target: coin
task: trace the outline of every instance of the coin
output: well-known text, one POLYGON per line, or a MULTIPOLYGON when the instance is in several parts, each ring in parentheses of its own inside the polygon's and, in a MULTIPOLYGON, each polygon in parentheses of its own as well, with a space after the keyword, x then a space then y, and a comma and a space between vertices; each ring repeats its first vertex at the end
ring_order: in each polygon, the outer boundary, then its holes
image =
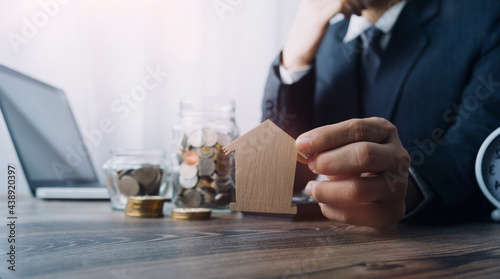
POLYGON ((151 165, 145 164, 140 168, 134 171, 134 175, 137 181, 143 186, 147 186, 151 184, 157 180, 158 176, 158 169, 151 165))
POLYGON ((209 186, 203 186, 201 187, 197 187, 196 190, 200 192, 202 194, 204 203, 206 204, 210 204, 214 202, 215 197, 217 193, 215 189, 209 186))
POLYGON ((233 190, 233 185, 230 180, 226 182, 216 182, 216 184, 218 191, 222 193, 225 192, 229 192, 232 188, 233 190))
POLYGON ((216 204, 222 205, 230 203, 232 199, 231 195, 228 193, 220 193, 216 195, 214 200, 216 204))
POLYGON ((133 169, 125 169, 121 170, 117 170, 116 172, 119 178, 120 178, 126 175, 132 175, 133 169))
POLYGON ((125 213, 127 216, 138 217, 159 217, 163 216, 163 208, 166 198, 159 196, 133 196, 128 199, 125 209, 125 213))
POLYGON ((161 201, 165 202, 167 199, 165 197, 161 196, 132 196, 128 198, 128 200, 137 201, 161 201))
POLYGON ((187 189, 195 187, 198 181, 198 177, 196 176, 195 176, 191 178, 187 178, 180 176, 179 179, 179 183, 182 187, 187 189))
POLYGON ((230 143, 231 141, 231 137, 228 135, 222 133, 218 133, 218 137, 217 141, 222 147, 230 143))
POLYGON ((119 179, 118 184, 118 188, 121 194, 125 195, 126 196, 133 196, 139 194, 140 190, 140 187, 138 182, 131 176, 126 175, 119 179))
MULTIPOLYGON (((223 174, 227 174, 230 172, 231 168, 231 162, 229 157, 225 158, 219 156, 216 162, 216 169, 218 173, 223 174)), ((223 156, 225 156, 224 154, 223 156)))
POLYGON ((209 158, 213 156, 215 151, 213 147, 205 146, 203 146, 197 149, 201 157, 205 158, 209 158))
POLYGON ((204 177, 202 180, 201 178, 202 184, 201 186, 205 186, 213 188, 214 187, 213 183, 214 181, 215 180, 210 177, 204 177))
POLYGON ((144 188, 146 192, 147 195, 158 195, 159 193, 162 182, 163 174, 163 170, 159 168, 158 173, 156 180, 152 183, 148 185, 144 186, 144 188))
POLYGON ((180 177, 187 178, 192 178, 196 176, 198 172, 198 169, 195 167, 188 166, 188 165, 184 163, 182 164, 181 164, 179 172, 180 176, 180 177))
MULTIPOLYGON (((183 141, 181 136, 176 135, 176 144, 175 148, 179 164, 179 170, 174 178, 175 183, 174 192, 174 202, 176 206, 181 207, 199 207, 197 206, 210 207, 224 205, 216 201, 217 194, 224 193, 224 198, 227 195, 232 198, 234 191, 234 184, 230 174, 233 164, 232 156, 226 156, 222 150, 222 146, 231 142, 232 138, 229 134, 220 133, 213 129, 205 127, 201 129, 197 129, 185 134, 187 139, 183 141), (180 147, 177 143, 181 143, 180 147)), ((226 202, 228 197, 221 200, 226 202)))
POLYGON ((187 151, 182 155, 183 161, 185 164, 191 167, 197 167, 199 163, 200 159, 200 158, 196 152, 191 150, 187 151))
POLYGON ((197 207, 202 204, 203 200, 202 196, 201 195, 198 191, 191 189, 189 189, 185 191, 183 195, 183 203, 188 206, 191 207, 197 207))
POLYGON ((205 140, 203 131, 201 130, 194 130, 189 136, 187 141, 191 146, 199 148, 205 144, 205 140))
POLYGON ((218 136, 217 132, 209 128, 205 128, 202 130, 204 135, 205 140, 205 144, 204 145, 208 147, 212 147, 216 144, 218 140, 218 136))
POLYGON ((198 208, 175 208, 177 209, 173 209, 171 214, 171 218, 177 220, 205 220, 210 219, 211 215, 211 211, 210 209, 198 208))
POLYGON ((215 164, 212 160, 208 159, 202 159, 200 162, 199 167, 198 165, 200 175, 204 176, 208 176, 212 174, 215 170, 215 164))

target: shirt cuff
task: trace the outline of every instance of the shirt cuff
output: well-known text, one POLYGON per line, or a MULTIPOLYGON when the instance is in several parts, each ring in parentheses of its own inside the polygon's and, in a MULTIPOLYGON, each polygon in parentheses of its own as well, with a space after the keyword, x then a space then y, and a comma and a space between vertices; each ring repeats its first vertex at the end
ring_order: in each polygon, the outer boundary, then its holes
POLYGON ((411 165, 409 168, 409 172, 415 181, 417 185, 424 197, 423 201, 422 201, 412 210, 405 215, 403 219, 404 220, 413 216, 425 208, 430 202, 434 196, 434 192, 432 191, 428 185, 418 174, 411 165))
POLYGON ((288 70, 282 65, 279 66, 279 71, 281 80, 284 84, 289 85, 293 84, 299 81, 306 75, 308 74, 311 69, 311 65, 306 66, 297 70, 288 70))

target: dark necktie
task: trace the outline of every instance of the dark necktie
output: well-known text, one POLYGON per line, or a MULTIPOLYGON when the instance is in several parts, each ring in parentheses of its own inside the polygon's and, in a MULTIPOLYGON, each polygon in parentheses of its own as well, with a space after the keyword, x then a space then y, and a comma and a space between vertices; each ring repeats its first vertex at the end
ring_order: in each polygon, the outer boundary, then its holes
POLYGON ((365 117, 375 116, 377 108, 372 108, 373 100, 377 98, 375 87, 375 81, 377 73, 381 63, 382 49, 380 44, 380 40, 384 33, 375 27, 371 27, 364 33, 367 39, 364 45, 361 62, 362 66, 362 94, 364 111, 365 117))

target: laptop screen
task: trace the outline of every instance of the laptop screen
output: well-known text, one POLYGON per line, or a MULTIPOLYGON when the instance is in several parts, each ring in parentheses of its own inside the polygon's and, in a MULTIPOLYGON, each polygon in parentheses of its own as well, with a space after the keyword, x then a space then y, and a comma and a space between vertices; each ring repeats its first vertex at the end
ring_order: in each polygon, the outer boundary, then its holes
POLYGON ((30 187, 34 193, 36 187, 76 185, 90 183, 97 183, 97 178, 68 103, 62 91, 4 67, 0 65, 0 107, 30 187))

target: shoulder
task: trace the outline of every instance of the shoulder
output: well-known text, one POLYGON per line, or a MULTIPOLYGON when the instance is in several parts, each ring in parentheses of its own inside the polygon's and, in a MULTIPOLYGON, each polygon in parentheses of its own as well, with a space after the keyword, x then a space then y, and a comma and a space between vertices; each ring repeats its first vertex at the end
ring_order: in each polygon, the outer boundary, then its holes
MULTIPOLYGON (((445 17, 456 19, 458 20, 454 23, 461 24, 467 24, 471 25, 476 24, 486 24, 500 20, 500 1, 490 0, 476 0, 472 1, 468 0, 427 0, 427 2, 432 1, 436 1, 441 2, 441 9, 440 13, 445 17)), ((414 2, 418 0, 410 0, 414 2)))
POLYGON ((455 30, 461 34, 461 38, 465 41, 470 40, 476 40, 484 48, 488 48, 498 44, 498 39, 500 39, 500 1, 486 0, 476 0, 472 1, 468 0, 430 0, 433 1, 440 1, 441 5, 440 14, 442 15, 443 23, 449 24, 455 30))

